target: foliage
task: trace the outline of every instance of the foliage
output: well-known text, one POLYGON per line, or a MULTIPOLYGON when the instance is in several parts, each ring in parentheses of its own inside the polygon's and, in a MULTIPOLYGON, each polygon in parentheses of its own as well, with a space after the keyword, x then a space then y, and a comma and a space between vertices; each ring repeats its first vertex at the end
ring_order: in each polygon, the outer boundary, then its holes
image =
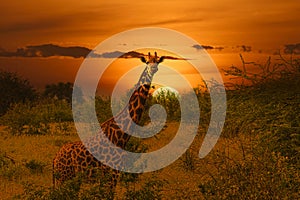
POLYGON ((11 105, 16 103, 30 101, 36 98, 37 95, 35 91, 31 85, 28 80, 24 79, 15 73, 8 72, 0 70, 0 89, 1 87, 0 94, 1 98, 0 99, 0 116, 4 114, 9 109, 11 105))
POLYGON ((95 99, 95 108, 97 117, 99 122, 101 123, 107 120, 112 117, 112 114, 110 105, 111 100, 112 99, 99 96, 96 96, 95 99))
POLYGON ((243 159, 229 157, 225 152, 215 152, 214 165, 216 173, 209 173, 211 179, 206 182, 199 185, 199 189, 206 199, 299 199, 298 192, 300 188, 299 163, 300 112, 299 64, 298 62, 298 66, 289 66, 291 71, 288 70, 284 71, 270 71, 266 70, 267 73, 277 74, 276 78, 268 75, 264 77, 258 76, 248 75, 245 70, 239 74, 230 73, 235 76, 244 78, 252 79, 254 85, 250 86, 243 85, 243 82, 238 82, 234 87, 240 90, 227 91, 228 101, 228 106, 226 123, 223 132, 222 136, 229 137, 236 137, 243 134, 251 138, 251 147, 247 149, 243 148, 243 159))
POLYGON ((162 191, 163 181, 152 179, 151 179, 148 181, 138 190, 137 191, 135 187, 128 188, 125 194, 125 198, 123 199, 130 200, 135 200, 154 199, 158 199, 156 200, 162 199, 162 195, 161 193, 162 191))
POLYGON ((169 120, 179 120, 181 115, 180 110, 180 105, 178 99, 179 98, 178 94, 169 90, 160 90, 152 99, 152 104, 159 104, 163 106, 166 112, 168 121, 169 120))
POLYGON ((55 98, 61 100, 65 100, 69 103, 71 103, 72 100, 73 84, 69 82, 66 83, 60 82, 56 84, 50 84, 46 85, 43 95, 48 98, 55 98))
POLYGON ((9 109, 5 115, 0 118, 1 122, 7 126, 13 135, 20 134, 46 134, 51 130, 50 123, 57 122, 72 121, 72 114, 70 105, 66 101, 62 100, 45 100, 40 102, 26 103, 19 103, 14 105, 13 107, 9 109))
POLYGON ((16 195, 15 198, 24 199, 38 199, 49 200, 55 199, 78 200, 101 199, 113 199, 114 194, 112 190, 108 188, 107 184, 110 179, 109 176, 103 176, 100 172, 97 176, 97 180, 102 180, 97 183, 88 183, 90 184, 84 183, 87 181, 85 177, 84 173, 78 175, 72 179, 67 181, 63 184, 55 188, 49 187, 39 186, 29 182, 24 183, 24 191, 21 195, 16 195))
POLYGON ((34 200, 38 199, 41 200, 45 200, 50 198, 47 198, 48 192, 47 188, 33 184, 33 183, 26 182, 23 184, 24 188, 24 192, 23 194, 19 194, 14 196, 13 199, 19 199, 34 200))
POLYGON ((260 145, 265 147, 266 149, 267 147, 270 152, 274 152, 282 156, 287 159, 285 160, 288 162, 292 165, 299 166, 300 162, 300 128, 299 126, 297 127, 279 127, 275 129, 269 134, 264 134, 261 140, 260 145))
POLYGON ((265 132, 269 132, 279 127, 300 127, 300 107, 299 109, 300 90, 299 86, 300 82, 299 60, 287 61, 282 58, 272 66, 269 58, 266 65, 262 65, 251 62, 245 62, 242 58, 243 64, 243 69, 241 73, 235 73, 229 70, 225 71, 228 75, 241 80, 235 83, 231 86, 236 89, 227 91, 228 101, 227 116, 224 134, 228 136, 233 136, 242 131, 247 134, 265 132), (248 72, 246 66, 251 65, 249 64, 257 66, 262 70, 255 73, 248 72), (245 85, 245 79, 251 80, 252 85, 245 85), (262 78, 260 74, 264 74, 262 78))
POLYGON ((279 154, 267 152, 263 152, 263 149, 259 149, 256 153, 251 153, 252 157, 245 158, 242 161, 232 160, 221 154, 217 159, 219 163, 214 164, 217 169, 217 174, 210 174, 212 180, 199 185, 200 190, 206 199, 298 199, 299 184, 300 178, 296 166, 290 166, 287 160, 287 158, 279 154))
POLYGON ((46 165, 46 164, 40 161, 34 160, 30 160, 29 162, 25 163, 25 167, 29 169, 32 174, 34 174, 39 173, 39 174, 43 173, 44 168, 46 165))

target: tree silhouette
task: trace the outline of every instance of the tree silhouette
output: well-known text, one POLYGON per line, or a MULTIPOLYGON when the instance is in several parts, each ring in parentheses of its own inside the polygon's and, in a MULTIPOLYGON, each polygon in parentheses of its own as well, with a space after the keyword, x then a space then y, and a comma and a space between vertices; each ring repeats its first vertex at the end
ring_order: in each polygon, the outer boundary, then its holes
POLYGON ((24 79, 16 74, 16 73, 9 72, 0 70, 0 89, 1 87, 0 94, 0 116, 4 114, 9 108, 12 104, 20 102, 30 101, 36 98, 37 94, 33 87, 31 85, 28 80, 24 79))

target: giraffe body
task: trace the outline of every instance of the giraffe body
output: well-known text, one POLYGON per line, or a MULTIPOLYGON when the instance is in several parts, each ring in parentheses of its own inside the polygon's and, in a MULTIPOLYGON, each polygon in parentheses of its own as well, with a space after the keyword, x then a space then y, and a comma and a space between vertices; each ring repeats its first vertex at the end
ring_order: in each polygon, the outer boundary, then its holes
MULTIPOLYGON (((158 68, 157 67, 159 63, 163 61, 163 57, 158 58, 155 51, 155 56, 148 55, 148 59, 142 56, 141 60, 147 64, 145 69, 140 77, 135 90, 130 98, 128 105, 124 109, 124 110, 114 117, 101 124, 101 128, 105 136, 115 145, 123 149, 124 149, 131 136, 125 132, 129 131, 133 123, 137 124, 140 120, 143 112, 146 100, 148 96, 153 75, 157 72, 158 68)), ((66 144, 58 151, 53 161, 53 182, 54 186, 61 184, 65 181, 71 179, 76 176, 77 173, 82 172, 86 173, 88 177, 92 177, 94 173, 94 169, 100 169, 103 174, 111 173, 111 186, 115 186, 117 184, 117 180, 119 176, 119 171, 111 169, 111 168, 103 164, 93 156, 93 154, 86 148, 83 142, 79 141, 66 144)), ((100 156, 104 156, 106 161, 111 161, 116 165, 120 164, 122 157, 121 153, 117 152, 113 152, 113 154, 106 149, 100 135, 100 134, 88 139, 85 144, 88 144, 89 149, 93 152, 100 152, 100 156)))

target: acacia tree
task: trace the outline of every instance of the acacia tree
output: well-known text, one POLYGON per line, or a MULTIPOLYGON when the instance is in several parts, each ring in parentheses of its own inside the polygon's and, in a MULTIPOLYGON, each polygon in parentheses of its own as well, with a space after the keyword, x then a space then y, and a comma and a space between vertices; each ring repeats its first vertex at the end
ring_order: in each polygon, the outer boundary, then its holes
POLYGON ((21 77, 16 74, 16 73, 4 71, 0 70, 0 89, 1 87, 0 94, 0 116, 4 114, 8 110, 11 105, 16 103, 35 100, 34 99, 38 96, 35 90, 28 80, 21 77))

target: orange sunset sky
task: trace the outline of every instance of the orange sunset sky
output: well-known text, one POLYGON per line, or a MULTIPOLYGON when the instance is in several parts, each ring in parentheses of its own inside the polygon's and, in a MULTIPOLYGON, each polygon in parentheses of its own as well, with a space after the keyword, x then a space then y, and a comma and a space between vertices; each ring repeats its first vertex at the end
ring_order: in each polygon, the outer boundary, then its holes
MULTIPOLYGON (((0 25, 0 69, 16 72, 27 79, 38 88, 42 88, 46 84, 62 81, 74 82, 75 76, 84 58, 84 53, 95 48, 99 43, 113 35, 129 29, 147 27, 161 27, 176 30, 192 38, 202 45, 208 47, 207 50, 219 69, 241 64, 239 56, 240 52, 244 56, 245 60, 263 62, 270 56, 274 57, 276 52, 288 53, 292 49, 300 55, 300 17, 299 13, 300 7, 299 0, 280 1, 276 0, 246 0, 230 0, 226 1, 212 0, 208 1, 198 0, 131 1, 127 0, 114 1, 90 0, 86 1, 68 0, 46 0, 42 1, 30 0, 22 1, 3 1, 0 8, 1 12, 0 25), (64 53, 68 47, 77 47, 68 49, 68 53, 64 53)), ((117 68, 111 73, 106 80, 107 87, 112 87, 113 79, 108 78, 125 71, 117 68)), ((135 66, 140 64, 136 61, 132 61, 135 66)))

